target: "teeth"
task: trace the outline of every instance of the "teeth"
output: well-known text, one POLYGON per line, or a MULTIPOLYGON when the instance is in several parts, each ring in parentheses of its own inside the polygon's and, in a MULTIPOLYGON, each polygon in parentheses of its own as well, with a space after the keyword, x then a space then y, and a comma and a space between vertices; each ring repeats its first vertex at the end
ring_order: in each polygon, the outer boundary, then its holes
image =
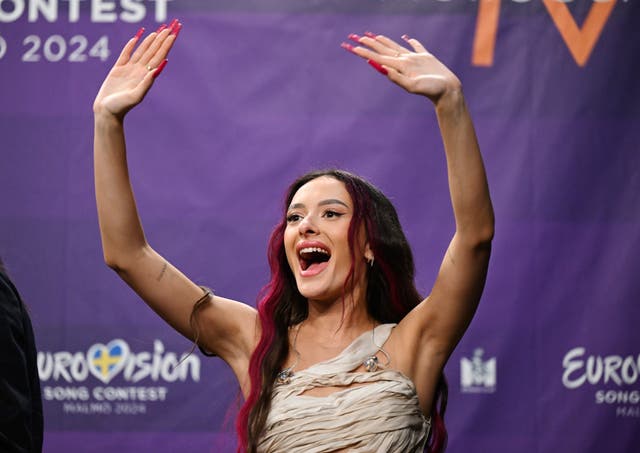
POLYGON ((299 253, 302 254, 312 253, 316 252, 317 253, 321 253, 326 255, 330 255, 328 251, 324 249, 316 247, 307 247, 302 249, 301 249, 299 253))

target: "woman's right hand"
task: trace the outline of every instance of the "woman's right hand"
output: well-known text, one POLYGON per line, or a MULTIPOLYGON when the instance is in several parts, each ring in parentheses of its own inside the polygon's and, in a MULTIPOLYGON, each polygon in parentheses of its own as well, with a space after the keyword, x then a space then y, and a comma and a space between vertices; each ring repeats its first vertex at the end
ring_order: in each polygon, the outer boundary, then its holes
POLYGON ((385 36, 366 32, 365 36, 349 35, 349 39, 358 43, 356 47, 346 43, 342 43, 342 47, 366 60, 372 66, 395 83, 409 92, 426 96, 436 105, 445 94, 455 93, 455 99, 460 100, 461 83, 457 76, 432 54, 416 39, 403 35, 402 39, 411 46, 412 50, 406 48, 395 41, 385 36))
POLYGON ((124 47, 118 59, 104 81, 95 99, 93 107, 94 113, 111 115, 119 119, 123 118, 125 114, 144 99, 144 97, 151 87, 156 77, 160 74, 167 62, 166 58, 182 26, 175 18, 170 25, 148 35, 133 52, 133 49, 141 38, 144 29, 140 30, 124 47))

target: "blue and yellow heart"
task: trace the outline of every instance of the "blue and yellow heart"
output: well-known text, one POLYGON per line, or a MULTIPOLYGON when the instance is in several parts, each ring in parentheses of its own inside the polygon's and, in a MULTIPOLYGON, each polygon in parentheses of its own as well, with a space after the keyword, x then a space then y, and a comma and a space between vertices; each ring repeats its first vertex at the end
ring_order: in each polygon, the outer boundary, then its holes
POLYGON ((106 345, 98 343, 91 346, 87 353, 87 360, 89 364, 89 369, 92 374, 106 384, 123 369, 126 363, 126 360, 129 355, 129 348, 127 343, 121 339, 114 339, 106 345))

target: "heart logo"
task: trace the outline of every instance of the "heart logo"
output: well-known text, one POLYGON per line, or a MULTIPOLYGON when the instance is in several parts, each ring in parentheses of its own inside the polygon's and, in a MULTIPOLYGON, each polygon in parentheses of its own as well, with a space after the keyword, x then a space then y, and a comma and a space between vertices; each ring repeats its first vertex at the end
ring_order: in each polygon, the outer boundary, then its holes
POLYGON ((90 347, 87 352, 87 360, 91 374, 106 384, 110 382, 124 367, 127 361, 129 354, 129 346, 123 339, 114 339, 106 345, 102 344, 95 344, 90 347))

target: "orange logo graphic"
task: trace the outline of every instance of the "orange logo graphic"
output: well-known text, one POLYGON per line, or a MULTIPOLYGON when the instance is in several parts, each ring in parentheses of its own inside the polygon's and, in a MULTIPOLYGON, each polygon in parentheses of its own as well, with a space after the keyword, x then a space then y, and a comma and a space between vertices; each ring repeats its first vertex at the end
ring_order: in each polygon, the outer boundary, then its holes
MULTIPOLYGON (((615 5, 616 0, 604 1, 594 1, 586 18, 581 28, 579 28, 565 2, 557 0, 542 0, 554 23, 577 65, 584 66, 592 52, 615 5)), ((480 0, 478 10, 475 35, 473 45, 472 62, 473 66, 493 66, 494 53, 499 17, 501 0, 480 0)))

